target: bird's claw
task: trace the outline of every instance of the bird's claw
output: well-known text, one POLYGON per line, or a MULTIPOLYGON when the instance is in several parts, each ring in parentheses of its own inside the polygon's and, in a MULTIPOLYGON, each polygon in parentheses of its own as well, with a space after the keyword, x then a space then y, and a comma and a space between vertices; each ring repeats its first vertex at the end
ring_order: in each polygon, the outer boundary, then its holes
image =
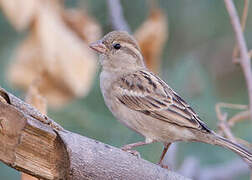
POLYGON ((125 148, 125 147, 120 148, 124 151, 129 153, 137 157, 137 158, 141 158, 140 153, 138 151, 125 148))
POLYGON ((169 169, 168 165, 160 164, 158 164, 159 166, 165 169, 168 169, 169 171, 169 169))

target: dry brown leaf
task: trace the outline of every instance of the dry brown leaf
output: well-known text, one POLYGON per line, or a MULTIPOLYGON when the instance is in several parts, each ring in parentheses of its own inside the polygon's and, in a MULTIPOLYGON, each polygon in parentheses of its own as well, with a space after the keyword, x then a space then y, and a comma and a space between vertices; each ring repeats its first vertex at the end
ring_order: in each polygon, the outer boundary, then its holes
POLYGON ((28 26, 31 23, 35 16, 36 12, 40 5, 40 1, 38 0, 0 0, 0 5, 4 13, 12 24, 17 30, 22 30, 28 26))
MULTIPOLYGON (((52 105, 54 107, 59 107, 65 104, 75 97, 76 97, 73 93, 69 91, 69 90, 66 86, 56 79, 53 78, 49 73, 45 71, 41 74, 40 79, 41 82, 39 84, 38 89, 39 87, 39 91, 47 100, 48 104, 52 105)), ((88 86, 87 88, 89 88, 88 86)))
POLYGON ((81 39, 72 31, 64 24, 59 14, 52 9, 48 8, 43 8, 39 14, 35 27, 36 34, 39 40, 42 52, 44 63, 49 74, 50 75, 59 82, 67 87, 74 95, 79 96, 86 94, 91 84, 93 78, 95 74, 97 65, 97 58, 95 54, 89 49, 87 44, 81 39))
POLYGON ((83 10, 71 9, 67 9, 63 11, 62 12, 62 16, 65 22, 68 26, 70 28, 80 36, 84 41, 88 43, 88 44, 97 40, 100 39, 100 38, 102 34, 101 28, 94 18, 90 17, 86 12, 83 12, 83 10))
POLYGON ((160 9, 156 8, 152 9, 150 15, 144 23, 136 30, 135 34, 134 34, 139 44, 145 60, 147 67, 152 71, 158 73, 160 70, 161 58, 161 54, 165 43, 168 37, 168 30, 167 19, 163 12, 160 9))
POLYGON ((39 74, 43 69, 44 65, 43 66, 43 61, 41 58, 41 51, 38 42, 36 38, 33 34, 30 34, 21 44, 18 48, 16 52, 15 61, 10 67, 7 75, 9 80, 12 84, 21 88, 24 90, 27 90, 32 82, 37 78, 38 78, 39 74))
POLYGON ((60 106, 75 97, 81 97, 86 95, 89 91, 97 69, 97 56, 89 49, 87 44, 73 31, 65 24, 61 17, 59 9, 52 5, 48 2, 43 4, 40 8, 37 13, 38 14, 33 25, 29 36, 21 45, 17 52, 16 60, 11 66, 8 74, 11 82, 15 85, 27 89, 29 86, 35 79, 40 78, 41 82, 38 88, 42 95, 47 99, 49 104, 53 106, 60 106))

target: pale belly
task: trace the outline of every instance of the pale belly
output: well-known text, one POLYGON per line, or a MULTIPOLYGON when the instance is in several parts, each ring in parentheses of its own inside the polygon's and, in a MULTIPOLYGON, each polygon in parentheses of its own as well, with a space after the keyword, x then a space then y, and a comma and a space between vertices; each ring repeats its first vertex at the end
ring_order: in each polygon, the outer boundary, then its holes
POLYGON ((156 119, 137 111, 129 109, 128 107, 124 105, 120 102, 112 97, 104 97, 105 101, 108 107, 113 114, 116 118, 118 120, 127 127, 144 136, 148 141, 153 140, 165 143, 168 143, 176 141, 182 141, 180 140, 186 141, 186 140, 190 141, 194 139, 195 139, 195 137, 194 133, 190 131, 190 129, 182 127, 166 122, 156 119))

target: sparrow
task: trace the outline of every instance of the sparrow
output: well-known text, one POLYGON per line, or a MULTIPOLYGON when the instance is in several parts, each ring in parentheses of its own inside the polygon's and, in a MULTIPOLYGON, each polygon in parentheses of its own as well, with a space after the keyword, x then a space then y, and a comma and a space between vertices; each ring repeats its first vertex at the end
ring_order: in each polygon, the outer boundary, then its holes
POLYGON ((207 127, 194 110, 168 85, 159 77, 150 71, 145 67, 144 60, 137 42, 131 35, 123 31, 112 31, 96 42, 89 44, 91 48, 100 54, 99 59, 102 69, 100 76, 100 87, 105 103, 114 116, 124 125, 145 137, 145 141, 126 145, 122 147, 124 151, 134 152, 131 148, 157 142, 161 142, 165 145, 159 163, 163 167, 163 159, 171 143, 179 141, 201 142, 221 146, 227 148, 236 153, 252 168, 252 153, 247 150, 243 147, 219 135, 207 127))

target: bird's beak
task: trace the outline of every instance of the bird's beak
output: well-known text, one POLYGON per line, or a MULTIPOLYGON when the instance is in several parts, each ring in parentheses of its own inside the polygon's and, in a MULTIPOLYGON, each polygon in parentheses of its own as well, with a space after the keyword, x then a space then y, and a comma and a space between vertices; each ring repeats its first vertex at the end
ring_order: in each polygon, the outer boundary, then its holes
POLYGON ((107 50, 106 46, 102 43, 102 40, 99 40, 95 42, 90 44, 89 47, 99 53, 104 54, 107 50))

